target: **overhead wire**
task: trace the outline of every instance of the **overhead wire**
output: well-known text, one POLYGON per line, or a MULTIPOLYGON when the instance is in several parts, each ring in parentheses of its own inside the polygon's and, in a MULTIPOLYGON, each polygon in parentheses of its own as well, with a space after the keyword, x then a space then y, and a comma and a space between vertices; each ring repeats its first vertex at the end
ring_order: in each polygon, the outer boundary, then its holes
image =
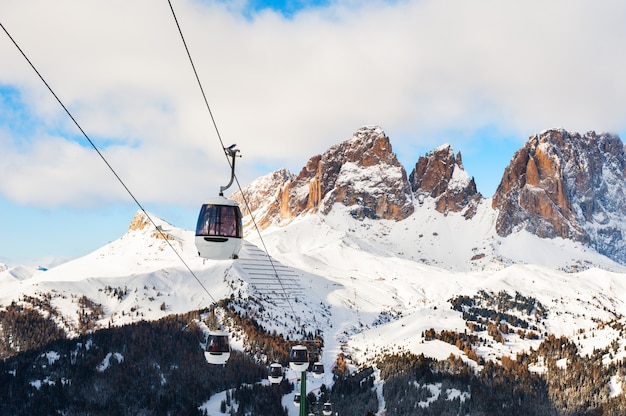
POLYGON ((148 219, 162 238, 172 250, 188 271, 195 279, 215 304, 218 303, 210 293, 206 287, 194 272, 169 240, 165 234, 148 213, 143 206, 131 191, 90 137, 88 135, 61 100, 22 49, 17 42, 0 21, 0 26, 43 83, 73 122, 88 142, 125 190, 139 208, 148 219))
MULTIPOLYGON (((171 0, 168 0, 169 5, 175 22, 193 71, 204 101, 206 107, 214 127, 222 149, 225 149, 224 143, 211 109, 191 54, 172 4, 171 0)), ((297 319, 297 315, 287 294, 287 291, 280 277, 273 260, 269 253, 251 209, 248 201, 242 189, 240 182, 235 173, 233 173, 236 183, 245 206, 251 217, 252 222, 261 242, 263 249, 267 256, 284 295, 295 318, 297 319)), ((225 152, 226 158, 230 167, 232 168, 231 162, 225 152)))
MULTIPOLYGON (((56 100, 103 162, 115 177, 120 184, 146 217, 166 243, 212 301, 216 305, 217 301, 212 295, 181 255, 172 244, 162 230, 143 206, 106 158, 95 143, 89 136, 56 93, 14 38, 12 36, 4 25, 0 21, 0 26, 7 36, 56 100)), ((184 37, 182 30, 175 13, 172 3, 168 0, 169 5, 184 46, 213 125, 222 148, 225 149, 224 144, 215 119, 212 112, 190 52, 184 37)), ((264 251, 267 255, 272 268, 293 314, 297 316, 287 294, 287 291, 279 275, 274 262, 269 254, 257 223, 252 213, 248 200, 243 192, 240 182, 235 173, 235 180, 245 205, 247 209, 250 213, 253 224, 259 236, 264 251)), ((224 154, 229 164, 231 163, 226 154, 224 154)))

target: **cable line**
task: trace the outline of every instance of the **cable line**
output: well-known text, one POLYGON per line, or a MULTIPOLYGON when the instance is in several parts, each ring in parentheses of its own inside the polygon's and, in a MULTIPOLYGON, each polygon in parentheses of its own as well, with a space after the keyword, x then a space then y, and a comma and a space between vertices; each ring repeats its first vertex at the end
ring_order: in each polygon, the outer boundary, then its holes
MULTIPOLYGON (((0 26, 17 49, 75 125, 83 136, 115 177, 120 184, 146 217, 181 262, 209 297, 213 303, 217 305, 217 301, 168 239, 165 234, 146 210, 96 145, 68 109, 36 67, 9 32, 4 25, 0 21, 0 26)), ((171 0, 168 0, 169 5, 199 87, 221 146, 225 149, 218 127, 212 112, 190 52, 186 42, 181 28, 172 5, 171 0)), ((251 219, 260 239, 263 249, 266 254, 291 310, 295 318, 299 319, 287 295, 287 291, 279 275, 274 262, 269 254, 258 225, 253 215, 248 200, 243 192, 241 185, 235 174, 235 180, 245 205, 251 215, 251 219)), ((225 155, 230 166, 231 163, 227 155, 225 155)))
MULTIPOLYGON (((171 12, 177 27, 186 52, 193 71, 198 85, 200 89, 206 107, 210 116, 213 125, 222 148, 224 149, 225 147, 222 139, 215 119, 212 112, 205 93, 197 71, 192 58, 190 51, 188 47, 181 28, 174 10, 171 0, 168 0, 171 12)), ((230 165, 230 161, 227 154, 226 157, 230 165)))
MULTIPOLYGON (((185 39, 180 25, 175 13, 171 0, 168 0, 169 5, 175 22, 188 57, 197 82, 214 127, 222 149, 225 149, 225 147, 218 128, 203 87, 185 39)), ((274 262, 268 252, 267 247, 264 241, 247 199, 244 193, 237 177, 233 169, 233 174, 245 206, 250 214, 254 227, 257 232, 262 245, 263 249, 267 256, 274 272, 275 276, 279 282, 290 308, 295 318, 298 319, 297 315, 287 295, 287 292, 283 283, 276 269, 274 262)), ((229 164, 232 168, 231 162, 226 155, 229 164)))
POLYGON ((174 247, 161 229, 157 226, 155 222, 124 182, 112 166, 73 116, 38 70, 1 22, 0 26, 24 58, 70 118, 102 160, 135 203, 148 219, 166 243, 173 251, 189 272, 216 305, 217 303, 206 287, 197 276, 174 247))

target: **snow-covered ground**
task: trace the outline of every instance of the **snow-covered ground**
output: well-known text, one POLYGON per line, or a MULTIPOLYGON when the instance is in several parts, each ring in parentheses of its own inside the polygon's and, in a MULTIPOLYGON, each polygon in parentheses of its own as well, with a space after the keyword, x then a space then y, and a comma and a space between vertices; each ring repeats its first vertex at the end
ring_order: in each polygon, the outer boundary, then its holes
MULTIPOLYGON (((0 306, 23 299, 23 295, 38 296, 49 292, 51 306, 56 307, 68 322, 77 322, 78 298, 83 295, 103 306, 104 315, 98 323, 120 325, 140 319, 148 320, 209 306, 214 301, 234 295, 257 295, 265 303, 261 325, 292 337, 297 325, 322 332, 325 344, 322 359, 328 373, 339 352, 351 354, 354 365, 365 364, 381 352, 408 351, 442 359, 454 354, 474 364, 458 347, 436 340, 424 341, 423 332, 430 329, 464 332, 467 328, 460 312, 452 309, 450 299, 460 295, 475 296, 478 292, 520 294, 536 299, 548 310, 547 316, 537 323, 539 331, 566 336, 578 342, 582 354, 592 353, 593 348, 609 345, 618 335, 607 327, 600 328, 598 322, 608 322, 626 315, 626 268, 588 249, 566 240, 543 240, 525 233, 502 238, 492 233, 495 216, 488 204, 481 204, 476 218, 469 223, 459 214, 441 215, 426 203, 416 205, 416 213, 404 221, 355 220, 339 205, 327 216, 311 214, 297 218, 287 226, 266 229, 261 236, 282 276, 289 276, 296 283, 286 292, 272 297, 270 289, 250 272, 250 264, 263 246, 255 230, 249 229, 239 260, 211 261, 197 257, 192 233, 154 218, 171 240, 157 239, 151 226, 132 230, 117 240, 88 255, 45 271, 10 267, 0 271, 0 306), (593 337, 578 337, 582 330, 595 333, 593 337), (278 302, 286 293, 291 300, 278 302)), ((541 340, 523 339, 515 333, 506 335, 504 343, 492 343, 478 349, 478 353, 489 360, 535 347, 541 340)), ((218 393, 205 407, 215 413, 224 397, 218 393)), ((308 391, 332 380, 328 376, 324 379, 311 379, 308 391)), ((291 396, 286 396, 283 403, 296 415, 291 396)), ((621 387, 621 380, 616 378, 611 386, 613 394, 621 387)), ((113 354, 108 360, 124 358, 113 354)), ((623 352, 612 359, 623 359, 623 352)))

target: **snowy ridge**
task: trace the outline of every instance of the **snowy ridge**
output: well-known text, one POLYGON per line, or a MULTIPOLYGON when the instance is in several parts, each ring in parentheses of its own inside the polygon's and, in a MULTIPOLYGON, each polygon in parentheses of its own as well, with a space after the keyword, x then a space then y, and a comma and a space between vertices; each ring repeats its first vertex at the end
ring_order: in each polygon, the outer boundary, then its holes
MULTIPOLYGON (((386 236, 371 239, 367 242, 349 235, 358 233, 362 236, 380 236, 385 231, 390 234, 397 232, 391 228, 394 222, 353 222, 344 232, 334 228, 344 216, 333 214, 326 217, 310 215, 291 225, 289 231, 277 229, 266 234, 265 241, 276 250, 276 257, 284 262, 290 260, 298 268, 325 275, 327 279, 312 283, 309 289, 314 293, 324 293, 334 315, 341 311, 344 317, 333 331, 338 342, 346 342, 363 361, 369 359, 378 351, 394 347, 444 359, 457 348, 449 345, 423 344, 419 334, 430 328, 463 331, 466 324, 457 311, 451 310, 449 300, 459 294, 472 295, 482 290, 496 293, 503 291, 513 294, 518 291, 539 300, 553 313, 542 325, 542 329, 554 334, 570 336, 580 329, 595 328, 595 320, 607 321, 623 315, 626 310, 623 302, 626 286, 622 274, 593 268, 583 273, 568 273, 543 266, 521 264, 504 267, 499 262, 481 271, 447 270, 397 256, 388 250, 386 236), (380 325, 382 315, 393 318, 380 325), (304 231, 314 229, 315 233, 304 231)), ((537 342, 523 342, 513 337, 502 350, 484 351, 486 355, 514 354, 517 350, 529 348, 537 342)), ((529 235, 521 235, 520 239, 532 238, 539 253, 550 246, 537 244, 545 241, 529 235)), ((567 246, 563 240, 551 249, 553 256, 567 246)), ((505 240, 503 252, 516 243, 505 240)))
MULTIPOLYGON (((287 227, 268 227, 262 235, 272 260, 262 251, 258 235, 249 229, 238 261, 210 261, 196 257, 192 232, 157 220, 163 231, 210 294, 205 293, 191 274, 151 227, 131 229, 122 237, 84 257, 19 280, 9 276, 11 268, 0 272, 0 306, 14 301, 28 303, 25 295, 36 297, 51 294, 50 303, 59 313, 59 321, 71 336, 77 334, 77 298, 85 296, 104 310, 96 324, 102 327, 152 319, 207 307, 214 301, 227 298, 248 299, 244 304, 262 327, 293 340, 300 338, 302 331, 320 333, 324 340, 323 362, 328 372, 340 351, 352 357, 351 365, 367 365, 382 354, 405 351, 445 360, 451 353, 477 368, 478 364, 457 346, 426 336, 431 331, 452 331, 462 333, 468 329, 463 298, 493 306, 495 297, 504 295, 535 304, 534 312, 522 308, 503 311, 526 325, 510 324, 513 330, 499 341, 479 328, 475 332, 489 341, 475 350, 485 360, 495 360, 537 347, 545 334, 563 335, 577 343, 581 354, 591 354, 595 349, 617 342, 620 353, 606 360, 624 359, 626 343, 609 323, 623 321, 626 314, 626 283, 624 267, 570 240, 542 239, 524 232, 504 238, 492 233, 495 214, 487 204, 481 204, 472 223, 457 212, 442 217, 428 199, 415 205, 415 214, 403 221, 354 219, 347 208, 337 204, 328 215, 309 214, 295 218, 287 227), (274 273, 270 262, 290 289, 283 293, 273 280, 261 281, 274 273), (581 337, 582 332, 593 336, 581 337)), ((243 350, 243 340, 237 336, 232 347, 243 350)), ((206 406, 217 406, 224 395, 219 395, 206 406)), ((292 413, 291 395, 282 398, 292 413)), ((615 378, 612 389, 619 389, 619 380, 615 378)), ((540 373, 541 362, 532 367, 540 373)), ((238 328, 228 328, 235 335, 238 328)), ((124 359, 115 355, 108 358, 124 359)))
MULTIPOLYGON (((519 267, 541 267, 548 277, 555 274, 573 282, 586 275, 560 272, 598 268, 624 273, 624 267, 576 243, 560 239, 541 239, 524 232, 501 238, 491 232, 495 214, 483 203, 471 224, 459 214, 453 213, 444 218, 426 202, 416 206, 416 213, 404 221, 370 220, 354 220, 343 206, 337 204, 329 215, 311 214, 299 217, 286 227, 272 227, 264 231, 264 240, 277 267, 282 267, 296 282, 297 295, 303 303, 340 305, 360 314, 363 320, 367 313, 377 314, 390 307, 405 311, 435 302, 447 302, 450 293, 459 293, 459 289, 476 290, 470 282, 478 280, 485 290, 490 288, 486 283, 519 267), (439 282, 457 281, 452 290, 439 282), (404 285, 407 278, 416 289, 407 291, 404 285), (439 276, 440 281, 422 276, 439 276), (389 295, 378 296, 381 291, 389 295)), ((137 319, 157 319, 170 313, 183 313, 237 293, 263 295, 266 288, 252 277, 246 269, 246 258, 259 255, 258 236, 249 230, 240 261, 209 261, 196 257, 192 231, 180 229, 164 222, 157 222, 197 277, 211 292, 206 294, 163 239, 154 237, 152 229, 129 230, 125 235, 88 255, 45 271, 31 270, 15 277, 20 268, 9 268, 0 273, 1 290, 0 305, 5 305, 25 294, 52 292, 60 293, 52 303, 69 316, 74 315, 76 307, 60 295, 63 291, 83 294, 105 307, 102 323, 122 324, 137 319), (127 290, 126 296, 115 296, 114 288, 127 290), (135 317, 125 314, 134 307, 135 317), (159 306, 165 302, 164 312, 159 306)))

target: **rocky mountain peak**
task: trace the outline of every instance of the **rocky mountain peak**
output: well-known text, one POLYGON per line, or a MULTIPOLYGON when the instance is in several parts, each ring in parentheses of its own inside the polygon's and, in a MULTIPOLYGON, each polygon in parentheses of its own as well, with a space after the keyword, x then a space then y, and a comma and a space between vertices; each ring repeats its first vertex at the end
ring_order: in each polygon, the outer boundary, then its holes
POLYGON ((150 236, 153 238, 160 239, 174 240, 175 238, 163 229, 163 225, 165 222, 155 217, 153 218, 157 223, 158 230, 155 229, 153 224, 148 217, 144 211, 140 210, 139 209, 131 221, 127 232, 139 231, 150 232, 150 236))
POLYGON ((139 210, 135 215, 131 221, 129 225, 128 231, 136 231, 143 230, 147 228, 152 226, 148 218, 143 211, 139 210))
POLYGON ((412 192, 420 199, 426 196, 436 199, 436 210, 445 214, 449 212, 459 212, 467 208, 465 212, 466 218, 470 218, 475 214, 476 206, 483 197, 477 191, 474 179, 469 177, 463 166, 460 152, 455 156, 452 148, 449 144, 445 144, 424 156, 420 157, 409 177, 412 192))
MULTIPOLYGON (((296 176, 283 169, 261 178, 234 196, 245 210, 244 195, 260 227, 287 222, 303 213, 312 212, 329 213, 336 204, 343 204, 354 218, 403 220, 412 214, 426 198, 434 201, 435 209, 441 213, 460 212, 467 219, 473 218, 483 198, 477 191, 475 181, 464 169, 461 153, 455 153, 450 145, 445 144, 419 158, 409 177, 399 163, 386 134, 379 126, 364 126, 356 131, 349 139, 334 145, 325 152, 311 157, 296 176)), ((626 265, 626 223, 623 219, 626 214, 626 151, 620 138, 612 134, 590 132, 583 134, 569 132, 562 129, 552 129, 531 136, 522 148, 515 153, 492 200, 492 207, 497 210, 496 232, 503 237, 523 229, 542 238, 561 237, 585 244, 616 261, 626 265)))
POLYGON ((394 166, 400 166, 393 151, 389 139, 381 128, 377 126, 364 126, 356 131, 352 138, 336 146, 338 151, 344 152, 344 162, 358 163, 363 167, 371 167, 382 163, 394 166))
POLYGON ((317 204, 323 213, 329 213, 334 203, 340 203, 350 208, 353 217, 360 219, 364 218, 401 220, 413 213, 412 199, 406 173, 393 152, 389 139, 379 126, 365 126, 356 131, 351 139, 333 146, 318 159, 314 156, 309 163, 316 163, 318 172, 312 179, 311 184, 320 184, 318 192, 313 194, 318 196, 317 204))
MULTIPOLYGON (((311 157, 296 176, 286 173, 271 175, 277 180, 267 180, 268 188, 258 200, 264 204, 258 215, 263 219, 258 221, 266 225, 272 222, 289 220, 305 212, 316 212, 329 213, 336 202, 348 207, 354 218, 390 219, 401 220, 413 213, 413 206, 411 192, 406 173, 393 152, 389 139, 379 126, 364 126, 356 131, 351 138, 335 145, 322 154, 311 157)), ((249 185, 243 193, 258 192, 249 185)), ((241 195, 237 193, 232 197, 240 202, 241 195)))
POLYGON ((601 253, 623 263, 626 262, 624 237, 626 229, 623 219, 626 212, 626 154, 623 143, 619 137, 607 133, 597 134, 592 131, 583 135, 559 129, 552 129, 531 136, 523 147, 516 153, 505 171, 501 182, 492 201, 493 207, 499 210, 496 226, 497 232, 504 236, 518 230, 523 229, 544 238, 560 237, 586 243, 601 253))
POLYGON ((238 202, 245 217, 254 211, 257 224, 262 230, 273 222, 279 222, 281 218, 281 203, 283 199, 283 194, 286 184, 294 180, 295 176, 286 169, 283 168, 264 176, 258 178, 240 192, 238 191, 231 197, 238 202))

